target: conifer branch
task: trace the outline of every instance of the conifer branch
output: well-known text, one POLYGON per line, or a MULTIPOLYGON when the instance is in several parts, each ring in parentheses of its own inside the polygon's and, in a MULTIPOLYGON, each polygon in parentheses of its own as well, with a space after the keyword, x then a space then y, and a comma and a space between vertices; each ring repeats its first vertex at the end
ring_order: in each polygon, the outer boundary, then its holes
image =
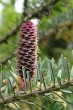
POLYGON ((10 102, 18 101, 26 99, 29 99, 31 97, 36 97, 36 95, 44 95, 45 93, 49 93, 53 91, 60 91, 60 89, 64 89, 70 87, 68 86, 73 86, 73 79, 71 79, 68 83, 67 81, 61 84, 61 88, 59 85, 51 86, 46 89, 46 91, 44 90, 36 90, 31 93, 32 94, 28 93, 25 94, 25 91, 24 93, 24 95, 22 91, 19 91, 15 93, 15 95, 8 96, 4 98, 4 102, 1 98, 0 101, 0 106, 3 106, 5 104, 12 103, 10 102))

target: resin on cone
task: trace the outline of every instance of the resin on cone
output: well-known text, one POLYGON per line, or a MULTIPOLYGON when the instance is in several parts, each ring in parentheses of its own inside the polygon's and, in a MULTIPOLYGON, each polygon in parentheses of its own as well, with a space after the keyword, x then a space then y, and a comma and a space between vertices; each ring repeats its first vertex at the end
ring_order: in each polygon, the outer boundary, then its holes
POLYGON ((36 69, 37 55, 37 36, 36 29, 34 25, 31 21, 25 21, 27 22, 23 23, 20 29, 20 34, 19 39, 18 50, 17 55, 18 69, 17 67, 19 75, 22 79, 23 78, 22 67, 24 67, 26 72, 26 74, 28 70, 32 79, 33 77, 33 76, 35 73, 36 69))

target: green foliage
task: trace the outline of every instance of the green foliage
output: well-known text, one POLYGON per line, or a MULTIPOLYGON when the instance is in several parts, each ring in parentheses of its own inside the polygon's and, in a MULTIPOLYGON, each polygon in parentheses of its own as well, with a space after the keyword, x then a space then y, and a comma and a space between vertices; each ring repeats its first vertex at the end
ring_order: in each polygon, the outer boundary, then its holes
POLYGON ((13 7, 13 6, 8 5, 6 6, 5 6, 2 12, 2 19, 3 17, 0 27, 0 38, 2 38, 8 33, 9 33, 10 30, 18 23, 20 19, 20 15, 17 13, 15 11, 13 7))
MULTIPOLYGON (((34 96, 32 100, 31 96, 27 101, 25 99, 21 98, 21 95, 16 96, 20 98, 20 101, 23 100, 23 102, 34 106, 34 105, 38 106, 42 108, 42 110, 45 108, 46 110, 51 109, 55 110, 53 109, 55 109, 57 105, 57 109, 64 110, 65 110, 65 107, 70 106, 71 106, 71 109, 73 104, 70 100, 69 98, 72 94, 73 96, 73 90, 72 92, 73 87, 72 87, 69 85, 67 85, 71 80, 73 76, 72 70, 73 70, 67 60, 67 58, 62 55, 61 56, 57 64, 56 63, 54 59, 51 59, 51 60, 47 58, 43 59, 39 58, 38 63, 37 69, 37 73, 34 77, 32 81, 28 80, 30 79, 29 76, 30 78, 30 73, 27 73, 28 82, 28 86, 27 83, 25 83, 25 87, 24 92, 27 96, 27 93, 30 93, 30 94, 37 90, 39 90, 41 93, 43 89, 45 92, 46 93, 42 95, 44 96, 39 95, 34 95, 37 96, 41 102, 42 105, 40 105, 34 101, 34 96), (63 88, 64 84, 63 86, 64 81, 66 83, 67 89, 63 88), (56 89, 57 91, 54 90, 54 89, 58 84, 58 90, 56 89), (50 90, 48 94, 47 89, 50 90), (29 87, 30 92, 28 90, 29 87), (44 107, 43 105, 44 103, 44 107), (45 103, 46 102, 48 103, 45 103)), ((12 96, 13 93, 15 97, 15 89, 13 87, 13 83, 16 82, 16 79, 15 79, 13 74, 16 74, 16 72, 13 66, 11 65, 11 69, 10 71, 6 73, 6 79, 8 80, 8 84, 5 86, 3 83, 3 79, 5 78, 4 75, 2 67, 1 68, 2 73, 0 78, 1 82, 1 91, 3 87, 5 87, 3 92, 1 94, 1 99, 4 100, 5 100, 6 95, 7 96, 12 96)), ((26 74, 24 69, 23 67, 24 81, 26 82, 26 79, 25 74, 26 74)), ((11 63, 9 60, 9 64, 11 64, 11 63)), ((18 108, 21 108, 21 106, 19 103, 20 107, 18 108)), ((18 107, 18 103, 17 101, 17 105, 18 107)), ((71 100, 73 101, 72 98, 71 100)), ((35 93, 37 94, 37 92, 35 93)), ((9 107, 9 104, 8 105, 9 107)))
MULTIPOLYGON (((56 0, 55 4, 50 5, 51 1, 52 0, 27 0, 27 7, 25 7, 24 12, 27 14, 19 14, 15 12, 14 7, 16 0, 11 0, 11 3, 9 4, 4 3, 2 0, 0 0, 0 3, 2 3, 4 7, 3 11, 2 12, 2 20, 0 26, 0 42, 1 40, 1 39, 6 37, 12 30, 16 28, 19 23, 23 22, 22 19, 22 15, 23 17, 24 18, 30 16, 30 12, 31 14, 31 15, 40 8, 41 9, 44 4, 47 4, 46 8, 45 8, 41 11, 42 12, 38 11, 35 16, 38 20, 38 24, 37 28, 39 37, 39 44, 38 42, 39 47, 38 58, 37 73, 34 77, 32 81, 28 80, 29 81, 29 85, 25 82, 25 89, 23 94, 20 93, 18 96, 19 99, 20 97, 20 101, 17 101, 6 104, 4 104, 0 107, 1 110, 22 110, 26 109, 31 110, 69 110, 73 110, 73 106, 72 108, 73 102, 73 86, 67 85, 69 84, 69 83, 73 77, 73 56, 71 56, 72 49, 62 49, 62 45, 60 48, 53 45, 58 43, 65 44, 64 42, 52 42, 56 40, 53 38, 59 39, 61 38, 68 42, 72 42, 73 40, 73 22, 72 24, 73 18, 73 0, 56 0), (53 57, 51 60, 47 58, 45 58, 46 53, 50 54, 48 53, 54 55, 55 59, 55 61, 53 57), (28 99, 24 99, 23 96, 24 92, 26 96, 29 91, 29 93, 30 98, 28 99), (41 91, 40 92, 44 91, 47 93, 45 93, 41 95, 37 95, 37 90, 41 91), (36 93, 35 97, 31 97, 30 94, 31 92, 32 94, 35 90, 36 93), (53 37, 51 37, 50 33, 51 31, 56 32, 53 36, 53 37), (57 86, 58 84, 58 91, 53 90, 55 86, 57 86), (48 42, 49 39, 46 39, 46 35, 47 36, 49 36, 47 38, 52 38, 49 43, 48 42), (56 60, 61 54, 63 54, 59 60, 60 61, 56 60), (62 84, 65 83, 67 88, 63 88, 62 84), (47 92, 46 91, 50 86, 52 88, 48 89, 52 91, 47 92), (28 86, 31 89, 27 90, 28 86), (42 40, 43 38, 44 36, 44 40, 42 40), (53 53, 51 53, 52 50, 53 53)), ((15 96, 15 88, 13 88, 13 86, 14 82, 18 83, 17 82, 13 75, 13 73, 18 75, 17 71, 16 73, 17 69, 16 59, 13 54, 17 47, 18 37, 18 31, 20 30, 16 29, 16 34, 12 35, 10 35, 11 37, 5 42, 1 44, 0 45, 0 63, 6 60, 6 65, 1 66, 0 69, 0 87, 3 92, 1 93, 0 91, 0 98, 2 101, 4 103, 6 97, 15 96), (8 85, 3 84, 3 79, 7 79, 8 81, 8 85), (7 60, 10 59, 10 61, 7 60)), ((25 72, 23 68, 24 80, 26 82, 25 72)), ((30 79, 30 76, 28 72, 28 79, 30 79)), ((72 85, 73 83, 72 81, 70 84, 72 85)), ((34 18, 34 16, 31 17, 34 18)))
MULTIPOLYGON (((39 38, 40 36, 39 45, 40 49, 42 50, 44 55, 48 55, 47 56, 52 58, 52 55, 55 59, 57 58, 59 57, 57 56, 63 53, 63 55, 65 51, 69 52, 70 50, 72 47, 73 48, 71 45, 70 47, 69 46, 73 41, 73 36, 72 38, 73 32, 73 27, 72 29, 73 25, 73 21, 72 23, 73 15, 73 9, 69 9, 68 11, 62 13, 55 16, 56 17, 51 18, 51 14, 49 17, 45 17, 45 15, 39 23, 38 28, 39 38), (64 50, 62 49, 60 48, 64 48, 64 50), (70 48, 69 50, 68 48, 69 48, 70 48)), ((68 54, 69 53, 65 54, 68 55, 68 54)))
MULTIPOLYGON (((19 23, 19 20, 21 20, 21 15, 20 15, 17 13, 15 11, 13 6, 8 4, 9 5, 4 4, 4 8, 2 12, 2 16, 1 14, 2 18, 2 20, 0 26, 0 39, 1 39, 5 38, 8 33, 9 33, 11 29, 13 29, 16 25, 17 24, 19 23)), ((7 43, 0 45, 0 62, 5 60, 8 56, 12 54, 12 52, 16 50, 17 44, 18 39, 17 41, 17 39, 18 35, 14 36, 12 36, 7 42, 7 43)))

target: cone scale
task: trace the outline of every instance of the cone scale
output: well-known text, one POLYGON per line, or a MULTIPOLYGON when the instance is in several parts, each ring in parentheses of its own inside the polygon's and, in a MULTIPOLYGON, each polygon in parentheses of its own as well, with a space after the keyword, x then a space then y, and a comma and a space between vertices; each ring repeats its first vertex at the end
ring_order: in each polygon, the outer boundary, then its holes
POLYGON ((19 41, 18 46, 17 56, 17 60, 18 68, 17 66, 18 73, 21 78, 23 78, 23 74, 22 67, 24 67, 26 72, 26 74, 28 70, 32 79, 33 77, 33 76, 35 73, 36 69, 37 55, 37 35, 36 30, 34 24, 30 21, 25 21, 27 22, 23 23, 20 29, 19 41))

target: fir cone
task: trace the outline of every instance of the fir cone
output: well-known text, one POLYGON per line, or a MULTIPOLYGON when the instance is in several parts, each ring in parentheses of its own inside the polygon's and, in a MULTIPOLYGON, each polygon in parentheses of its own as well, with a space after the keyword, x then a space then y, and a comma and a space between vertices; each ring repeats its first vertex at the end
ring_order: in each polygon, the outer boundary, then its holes
POLYGON ((25 21, 27 22, 23 23, 20 29, 19 43, 18 48, 17 56, 18 66, 18 72, 20 77, 23 78, 22 67, 24 67, 26 72, 26 74, 28 70, 31 76, 31 79, 35 73, 36 69, 37 55, 37 35, 35 27, 31 21, 25 21))

